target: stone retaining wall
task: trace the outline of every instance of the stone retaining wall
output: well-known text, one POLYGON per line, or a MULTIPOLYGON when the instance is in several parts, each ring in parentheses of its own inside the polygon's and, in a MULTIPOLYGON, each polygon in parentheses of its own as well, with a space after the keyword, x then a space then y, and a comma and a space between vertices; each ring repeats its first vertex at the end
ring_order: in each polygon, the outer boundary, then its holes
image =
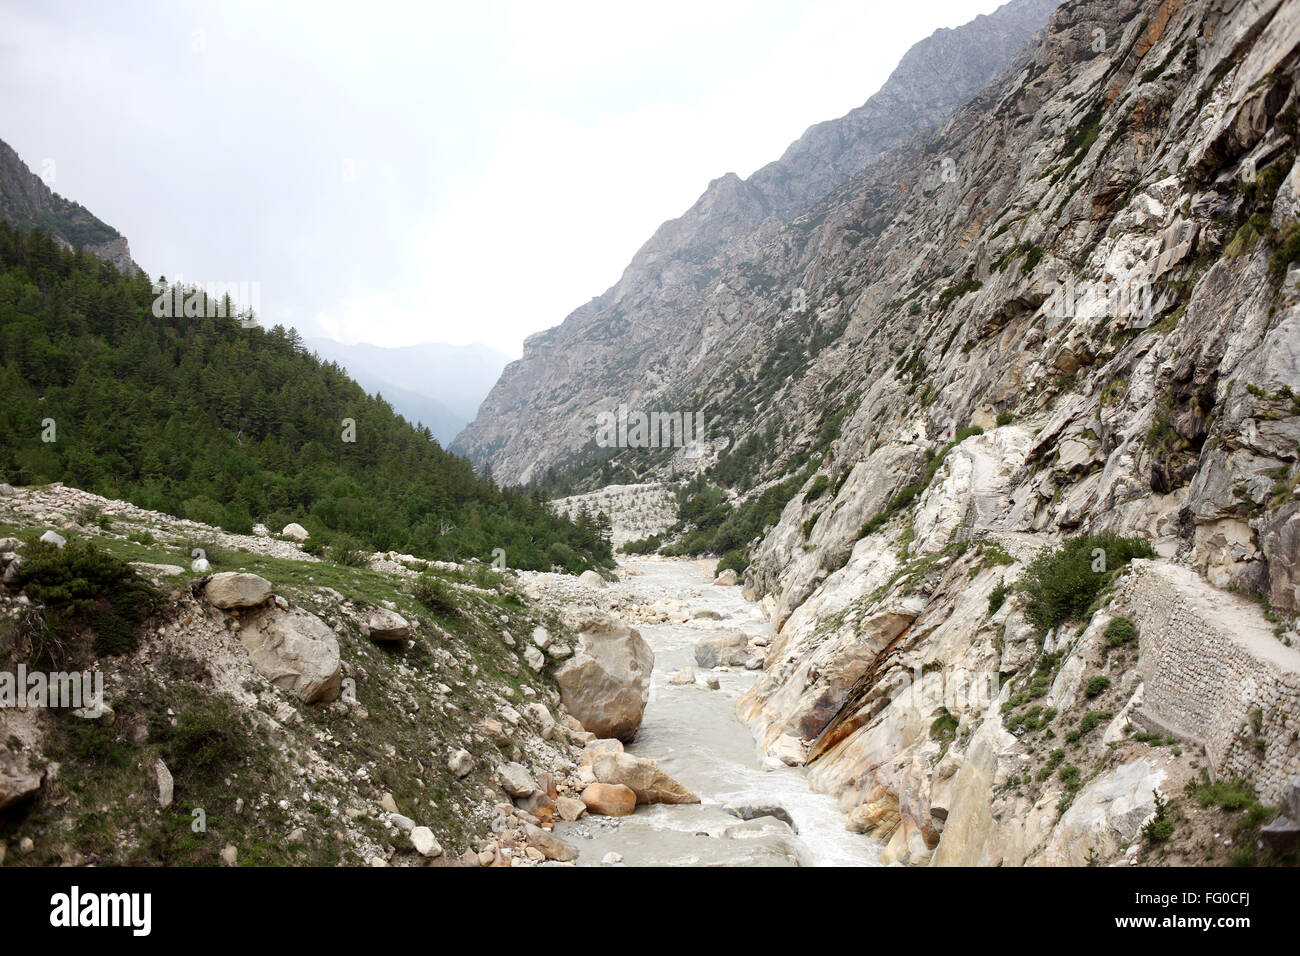
POLYGON ((1115 612, 1130 616, 1139 629, 1140 653, 1139 672, 1145 686, 1143 702, 1134 714, 1134 722, 1204 746, 1215 779, 1251 779, 1264 802, 1276 803, 1285 782, 1300 773, 1300 651, 1282 645, 1256 605, 1227 592, 1216 590, 1188 569, 1162 562, 1137 561, 1124 577, 1114 601, 1115 612))

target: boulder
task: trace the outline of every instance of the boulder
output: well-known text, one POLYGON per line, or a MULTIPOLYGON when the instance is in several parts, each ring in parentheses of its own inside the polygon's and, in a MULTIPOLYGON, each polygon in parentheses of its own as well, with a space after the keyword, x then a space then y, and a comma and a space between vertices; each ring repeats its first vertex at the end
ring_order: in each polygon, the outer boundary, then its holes
POLYGON ((543 650, 547 649, 551 642, 551 636, 548 630, 544 627, 539 625, 534 628, 531 635, 534 644, 539 648, 543 650))
POLYGON ((53 544, 57 549, 62 550, 66 543, 66 539, 52 530, 48 530, 40 536, 40 541, 53 544))
POLYGON ((5 537, 0 540, 0 553, 11 553, 15 552, 21 547, 22 543, 20 540, 14 537, 5 537))
POLYGON ((341 672, 338 642, 333 632, 319 617, 297 608, 286 610, 272 605, 246 619, 239 636, 255 669, 278 687, 292 693, 305 703, 336 700, 341 693, 341 672))
POLYGON ((0 483, 0 497, 11 497, 17 494, 16 488, 8 483, 0 483))
POLYGON ((580 584, 587 587, 598 588, 602 588, 606 587, 606 582, 604 578, 595 571, 590 570, 582 572, 578 579, 580 584))
POLYGON ((403 640, 410 635, 410 625, 403 617, 395 612, 381 608, 371 610, 362 631, 374 642, 391 642, 403 640))
POLYGON ((785 808, 779 804, 762 801, 733 801, 723 807, 724 811, 743 820, 751 820, 766 816, 774 817, 789 825, 792 831, 797 834, 798 830, 793 819, 785 808))
POLYGON ((637 793, 625 785, 601 783, 597 782, 589 785, 580 794, 581 801, 587 810, 596 815, 623 816, 632 814, 637 804, 637 793))
POLYGON ((592 770, 598 782, 623 785, 635 792, 638 804, 692 804, 700 802, 700 798, 661 770, 654 761, 624 753, 605 752, 596 754, 592 761, 592 770))
POLYGON ((505 791, 512 797, 516 798, 529 796, 538 790, 537 784, 527 769, 517 762, 510 762, 501 766, 498 770, 498 776, 505 791))
POLYGON ((174 781, 173 776, 163 760, 156 759, 154 766, 158 789, 158 801, 161 809, 166 809, 172 805, 174 794, 174 781))
POLYGON ((430 829, 424 826, 417 826, 410 831, 410 838, 415 849, 422 855, 428 858, 434 858, 442 855, 443 851, 430 829))
POLYGON ((713 584, 719 586, 735 586, 738 582, 739 578, 738 574, 733 568, 726 569, 714 579, 713 584))
POLYGON ((580 799, 562 796, 557 798, 555 802, 557 811, 563 820, 571 822, 580 818, 587 810, 586 804, 580 799))
POLYGON ((222 572, 212 576, 204 586, 204 594, 207 600, 215 606, 222 609, 249 608, 258 606, 266 602, 271 596, 272 586, 270 582, 258 575, 245 572, 222 572))
POLYGON ((302 526, 296 523, 289 523, 283 529, 281 533, 282 537, 287 537, 299 542, 305 542, 310 536, 309 532, 302 526))
POLYGON ((564 706, 590 732, 602 737, 631 741, 639 728, 650 691, 654 654, 638 631, 612 619, 604 618, 586 622, 580 630, 577 651, 555 673, 564 706))
POLYGON ((472 771, 474 764, 473 759, 469 752, 463 749, 458 749, 452 753, 448 760, 447 765, 449 769, 456 777, 461 778, 465 777, 472 771))
POLYGON ((578 851, 576 847, 556 837, 539 827, 529 824, 525 824, 525 834, 529 845, 539 850, 546 859, 563 862, 570 862, 578 858, 578 851))
POLYGON ((696 665, 705 668, 711 668, 719 666, 740 666, 745 664, 750 655, 748 649, 748 636, 742 631, 735 629, 728 629, 704 635, 696 643, 694 651, 696 665))
POLYGON ((545 664, 545 658, 541 651, 535 646, 531 644, 525 647, 523 654, 526 664, 535 672, 540 672, 545 664))
POLYGON ((42 784, 41 774, 32 770, 23 757, 0 746, 0 811, 4 809, 34 796, 39 792, 42 784))
POLYGON ((673 685, 686 685, 694 683, 695 679, 695 675, 693 669, 688 666, 682 668, 669 679, 669 683, 673 685))
POLYGON ((506 747, 511 745, 513 739, 502 722, 494 718, 486 718, 476 726, 497 747, 506 747))

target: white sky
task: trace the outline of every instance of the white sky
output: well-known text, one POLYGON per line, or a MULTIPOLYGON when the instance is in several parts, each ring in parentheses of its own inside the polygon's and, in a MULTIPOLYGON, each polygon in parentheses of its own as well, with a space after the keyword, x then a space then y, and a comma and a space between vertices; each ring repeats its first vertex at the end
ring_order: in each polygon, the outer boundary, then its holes
POLYGON ((953 27, 997 8, 1002 0, 805 0, 602 2, 331 3, 311 2, 0 2, 0 134, 36 172, 53 170, 53 189, 81 203, 128 237, 135 259, 152 274, 198 282, 258 282, 264 324, 295 325, 305 334, 393 346, 426 342, 483 342, 517 357, 524 336, 557 324, 574 308, 607 289, 658 224, 683 213, 712 179, 731 170, 745 177, 780 153, 810 125, 846 113, 878 89, 907 48, 939 27, 953 27))

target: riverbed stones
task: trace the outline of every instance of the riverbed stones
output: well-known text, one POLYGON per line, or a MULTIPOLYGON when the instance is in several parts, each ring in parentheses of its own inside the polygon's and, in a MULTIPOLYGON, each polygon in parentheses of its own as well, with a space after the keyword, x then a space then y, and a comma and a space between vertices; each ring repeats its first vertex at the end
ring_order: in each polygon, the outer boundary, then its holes
POLYGON ((281 689, 293 694, 303 703, 328 702, 338 698, 341 691, 341 670, 338 643, 333 631, 320 618, 299 608, 284 610, 273 604, 245 618, 238 636, 256 670, 281 689))
POLYGON ((743 631, 736 629, 727 629, 704 635, 695 643, 694 655, 697 666, 704 668, 711 668, 719 666, 739 666, 744 664, 750 655, 748 651, 748 637, 743 631))
POLYGON ((245 572, 220 572, 212 576, 204 586, 204 595, 208 601, 216 607, 224 610, 250 608, 264 604, 272 594, 272 583, 256 574, 245 572))
POLYGON ((607 617, 586 620, 579 631, 577 652, 554 673, 565 709, 580 721, 586 730, 604 738, 616 738, 630 743, 640 726, 649 695, 654 654, 639 632, 623 623, 607 617))
POLYGON ((624 753, 605 752, 596 754, 592 761, 592 769, 599 783, 620 784, 633 790, 636 795, 638 804, 692 804, 700 802, 700 798, 663 771, 651 760, 624 753))
POLYGON ((571 822, 575 821, 585 814, 587 810, 586 804, 581 799, 564 796, 560 796, 555 801, 556 811, 563 820, 571 822))
POLYGON ((580 794, 581 801, 585 808, 593 814, 618 817, 633 814, 638 801, 636 792, 624 785, 597 782, 589 785, 580 794))
POLYGON ((542 828, 529 824, 525 824, 525 834, 529 845, 540 851, 546 859, 561 862, 570 862, 577 859, 579 852, 576 847, 554 836, 542 828))

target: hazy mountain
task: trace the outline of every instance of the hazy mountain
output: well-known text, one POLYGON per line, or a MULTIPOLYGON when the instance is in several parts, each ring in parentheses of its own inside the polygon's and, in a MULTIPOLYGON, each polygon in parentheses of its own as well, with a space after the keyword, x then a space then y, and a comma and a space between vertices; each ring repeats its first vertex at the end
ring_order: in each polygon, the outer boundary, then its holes
POLYGON ((501 481, 528 483, 587 443, 598 411, 674 386, 709 350, 710 300, 725 269, 741 258, 752 264, 744 281, 777 293, 757 251, 793 219, 882 155, 935 124, 984 87, 1045 24, 1059 0, 1015 0, 956 29, 941 29, 910 48, 879 92, 842 118, 814 125, 777 160, 745 180, 730 172, 713 181, 689 211, 662 225, 637 253, 615 286, 570 314, 562 324, 528 338, 521 361, 512 363, 455 444, 477 463, 490 463, 501 481))
POLYGON ((510 360, 508 356, 481 344, 460 346, 436 343, 391 348, 362 343, 347 345, 324 337, 306 339, 305 344, 326 360, 339 362, 370 394, 380 393, 401 414, 409 420, 426 425, 445 448, 463 427, 474 418, 478 408, 510 360))

